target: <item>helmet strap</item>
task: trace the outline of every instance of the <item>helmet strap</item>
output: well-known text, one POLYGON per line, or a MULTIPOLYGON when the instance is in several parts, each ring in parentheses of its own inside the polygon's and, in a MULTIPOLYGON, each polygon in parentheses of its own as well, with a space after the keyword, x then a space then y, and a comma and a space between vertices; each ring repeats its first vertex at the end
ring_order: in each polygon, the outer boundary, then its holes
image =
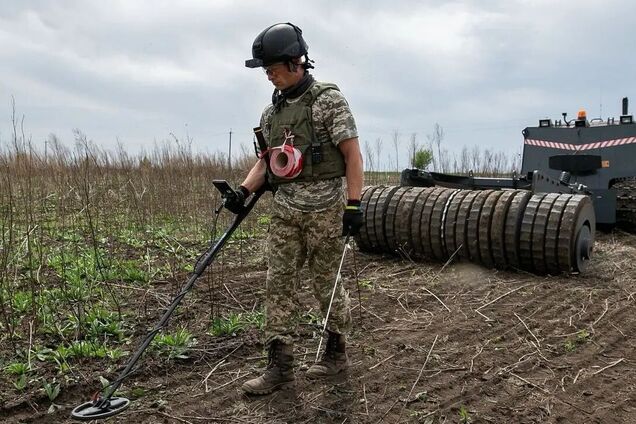
POLYGON ((306 70, 315 68, 313 64, 315 62, 309 58, 307 54, 305 54, 305 60, 302 65, 305 69, 306 70))

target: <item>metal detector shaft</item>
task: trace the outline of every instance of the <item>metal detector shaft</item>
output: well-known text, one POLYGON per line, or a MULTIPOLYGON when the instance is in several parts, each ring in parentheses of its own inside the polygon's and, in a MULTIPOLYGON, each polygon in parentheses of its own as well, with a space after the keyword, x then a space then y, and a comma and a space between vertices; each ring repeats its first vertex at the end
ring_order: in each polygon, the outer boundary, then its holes
MULTIPOLYGON (((165 312, 156 326, 147 336, 119 376, 108 388, 101 399, 102 404, 107 403, 112 396, 126 378, 156 335, 165 325, 183 298, 192 288, 197 280, 211 263, 221 249, 246 216, 249 214, 260 197, 266 190, 262 188, 255 192, 239 214, 236 215, 234 220, 230 226, 217 242, 202 255, 190 277, 179 293, 165 312)), ((101 405, 94 405, 98 407, 101 405)))

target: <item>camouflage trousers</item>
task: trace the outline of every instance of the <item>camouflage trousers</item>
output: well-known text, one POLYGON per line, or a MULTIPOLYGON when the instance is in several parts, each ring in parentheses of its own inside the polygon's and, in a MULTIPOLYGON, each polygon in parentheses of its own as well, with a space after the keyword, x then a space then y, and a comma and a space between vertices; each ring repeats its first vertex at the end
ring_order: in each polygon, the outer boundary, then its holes
MULTIPOLYGON (((265 334, 267 344, 276 339, 288 344, 293 342, 292 335, 295 331, 300 309, 298 294, 302 288, 300 272, 305 262, 307 262, 311 280, 311 286, 313 295, 320 305, 323 318, 327 313, 336 276, 344 245, 341 233, 343 207, 340 202, 326 210, 319 212, 302 212, 282 207, 274 202, 273 214, 270 223, 268 239, 268 265, 265 308, 266 314, 265 334)), ((350 299, 340 280, 336 289, 326 329, 342 334, 347 334, 351 327, 350 299)))

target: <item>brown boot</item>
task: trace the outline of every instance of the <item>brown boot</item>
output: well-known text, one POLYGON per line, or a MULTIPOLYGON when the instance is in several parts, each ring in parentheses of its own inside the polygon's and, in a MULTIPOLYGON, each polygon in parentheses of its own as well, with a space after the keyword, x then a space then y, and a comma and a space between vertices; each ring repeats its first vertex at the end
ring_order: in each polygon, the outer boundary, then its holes
POLYGON ((265 395, 289 385, 294 381, 293 362, 293 346, 290 344, 285 344, 275 339, 268 347, 268 365, 263 375, 245 382, 242 386, 242 390, 248 394, 265 395))
POLYGON ((345 336, 340 334, 329 331, 328 334, 329 334, 324 353, 319 361, 311 366, 306 373, 307 378, 312 379, 322 378, 336 375, 345 370, 350 366, 350 362, 346 353, 345 346, 345 336))

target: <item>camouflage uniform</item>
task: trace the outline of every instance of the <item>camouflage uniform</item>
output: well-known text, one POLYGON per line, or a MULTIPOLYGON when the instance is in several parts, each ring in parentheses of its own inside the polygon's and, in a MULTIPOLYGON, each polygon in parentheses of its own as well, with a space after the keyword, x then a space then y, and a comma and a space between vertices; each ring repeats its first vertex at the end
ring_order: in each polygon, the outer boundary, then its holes
MULTIPOLYGON (((284 343, 293 343, 292 336, 295 329, 295 317, 297 313, 297 293, 301 287, 299 271, 307 260, 311 276, 314 297, 318 300, 323 316, 327 313, 341 255, 344 247, 341 235, 343 205, 345 200, 343 179, 339 177, 315 182, 300 182, 281 184, 275 194, 268 240, 268 263, 266 305, 266 343, 277 339, 284 343)), ((357 130, 353 116, 343 95, 338 90, 327 90, 317 97, 312 107, 312 116, 316 135, 322 140, 324 135, 336 145, 343 140, 357 137, 357 130)), ((327 329, 342 334, 347 334, 351 326, 350 303, 348 294, 339 282, 333 301, 327 329)), ((268 123, 274 109, 270 104, 262 113, 261 122, 265 138, 269 140, 268 123)), ((286 100, 291 103, 299 99, 286 100)))

